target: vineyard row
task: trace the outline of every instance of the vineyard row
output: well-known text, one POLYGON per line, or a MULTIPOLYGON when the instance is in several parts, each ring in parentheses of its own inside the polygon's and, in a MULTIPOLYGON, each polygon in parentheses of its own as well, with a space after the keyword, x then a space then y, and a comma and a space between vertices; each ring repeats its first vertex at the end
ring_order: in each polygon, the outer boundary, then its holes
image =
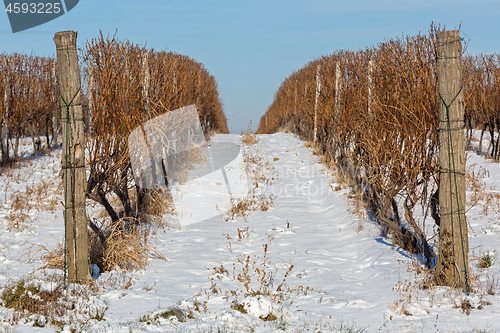
MULTIPOLYGON (((105 38, 101 36, 85 43, 79 54, 82 82, 84 115, 88 132, 102 131, 99 122, 121 123, 120 117, 134 118, 128 125, 137 126, 139 121, 147 120, 160 113, 190 104, 196 104, 204 132, 228 132, 227 125, 218 93, 216 81, 201 64, 188 57, 172 52, 149 50, 143 47, 113 38, 105 38), (141 115, 141 120, 133 117, 141 115)), ((19 138, 30 135, 35 152, 39 150, 45 145, 49 147, 56 145, 54 134, 60 131, 61 111, 56 62, 54 58, 20 54, 0 54, 0 124, 2 136, 1 147, 3 164, 10 157, 18 158, 19 152, 19 138)), ((115 129, 121 131, 124 127, 115 129)))
MULTIPOLYGON (((284 80, 275 95, 274 100, 260 121, 257 133, 271 133, 282 130, 293 132, 305 140, 315 142, 321 153, 343 173, 366 204, 376 220, 382 225, 384 232, 392 234, 394 242, 422 255, 430 268, 436 255, 425 237, 426 219, 432 216, 431 225, 440 224, 437 203, 439 179, 438 153, 439 149, 439 133, 438 108, 440 103, 437 84, 437 54, 436 29, 432 27, 428 36, 420 35, 390 40, 360 51, 339 51, 310 62, 284 80), (422 218, 415 217, 416 208, 421 206, 422 218)), ((498 139, 495 143, 494 130, 500 128, 500 57, 496 55, 480 55, 476 56, 463 56, 463 91, 455 92, 464 94, 466 126, 491 130, 491 156, 498 158, 498 139)))

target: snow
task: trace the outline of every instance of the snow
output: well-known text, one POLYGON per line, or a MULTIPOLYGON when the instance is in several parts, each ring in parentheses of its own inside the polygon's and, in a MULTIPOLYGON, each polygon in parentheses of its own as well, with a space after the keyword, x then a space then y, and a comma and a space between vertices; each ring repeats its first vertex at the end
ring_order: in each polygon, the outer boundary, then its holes
MULTIPOLYGON (((376 224, 353 215, 349 200, 349 189, 342 187, 301 140, 290 134, 278 133, 271 135, 258 135, 259 143, 241 148, 244 152, 262 157, 264 161, 245 174, 242 158, 228 168, 232 185, 240 188, 237 180, 246 181, 253 171, 263 174, 270 180, 267 184, 259 183, 258 194, 274 198, 274 206, 265 211, 252 211, 247 216, 224 222, 227 208, 221 207, 220 198, 228 199, 225 186, 186 184, 182 191, 192 202, 196 215, 178 228, 160 229, 151 238, 167 261, 151 257, 146 270, 129 273, 116 271, 99 274, 94 267, 94 288, 70 286, 68 290, 84 296, 74 296, 73 300, 91 313, 102 314, 102 320, 82 319, 83 326, 77 323, 60 327, 58 331, 69 332, 75 328, 90 332, 333 332, 340 331, 391 332, 436 331, 443 332, 500 331, 500 299, 498 250, 500 246, 500 201, 496 201, 500 176, 500 166, 470 150, 467 163, 470 171, 482 176, 475 189, 482 188, 483 197, 476 195, 476 204, 471 207, 475 188, 470 186, 467 193, 472 283, 476 292, 469 294, 442 287, 424 290, 418 287, 421 267, 417 260, 382 236, 376 224), (477 267, 480 258, 489 251, 495 259, 491 268, 481 269, 477 267), (470 312, 461 308, 465 301, 471 304, 470 312), (495 294, 487 294, 491 286, 495 294)), ((60 149, 46 156, 29 159, 13 169, 4 170, 0 176, 0 221, 4 229, 0 236, 0 284, 3 289, 21 278, 29 277, 40 284, 43 290, 51 290, 63 273, 52 269, 35 271, 43 265, 38 249, 54 250, 63 238, 62 191, 59 185, 60 149), (36 203, 24 202, 22 212, 28 216, 19 228, 9 228, 13 201, 28 186, 32 187, 42 182, 49 184, 42 196, 58 202, 55 209, 33 207, 36 203)), ((34 321, 43 322, 47 318, 37 317, 9 326, 13 311, 0 306, 1 327, 19 332, 54 332, 54 326, 33 327, 34 321)), ((212 141, 240 144, 240 135, 216 135, 212 141)))

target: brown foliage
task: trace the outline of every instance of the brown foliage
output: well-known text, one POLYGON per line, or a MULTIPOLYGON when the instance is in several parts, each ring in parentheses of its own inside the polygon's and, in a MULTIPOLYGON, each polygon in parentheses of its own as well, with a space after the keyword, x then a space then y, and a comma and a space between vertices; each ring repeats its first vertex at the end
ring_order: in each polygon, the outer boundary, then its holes
POLYGON ((54 114, 55 106, 59 103, 59 99, 54 97, 57 89, 54 76, 55 59, 50 57, 43 57, 32 55, 24 55, 15 53, 10 55, 0 53, 0 125, 7 118, 4 100, 5 91, 7 88, 8 124, 10 136, 16 138, 14 154, 17 158, 19 138, 23 136, 31 136, 35 153, 41 149, 40 135, 46 135, 47 146, 49 146, 49 134, 52 134, 52 119, 54 114))
POLYGON ((500 54, 495 54, 489 55, 481 54, 476 56, 470 56, 464 57, 464 69, 465 113, 466 126, 469 130, 467 140, 470 144, 472 133, 472 129, 477 128, 481 129, 481 137, 479 145, 479 152, 481 155, 483 150, 482 143, 484 132, 488 130, 490 137, 490 145, 486 149, 487 155, 493 158, 498 162, 500 158, 499 151, 499 140, 494 138, 494 132, 500 130, 500 54))
MULTIPOLYGON (((133 188, 127 146, 127 138, 131 131, 143 122, 174 109, 191 104, 196 104, 204 133, 217 132, 228 133, 227 123, 218 94, 216 81, 201 64, 185 56, 171 52, 149 50, 126 41, 119 41, 115 38, 105 38, 101 35, 86 43, 79 56, 82 61, 85 120, 90 129, 87 144, 90 156, 87 162, 91 169, 88 185, 88 195, 105 206, 114 221, 118 221, 120 209, 128 217, 133 215, 128 191, 133 188), (122 208, 111 207, 106 196, 110 193, 116 194, 122 203, 122 208)), ((16 138, 15 156, 20 136, 31 135, 35 152, 41 148, 40 135, 45 134, 49 147, 49 134, 53 134, 52 122, 54 114, 60 120, 60 100, 57 87, 55 59, 31 55, 11 54, 0 54, 0 126, 7 118, 3 96, 7 88, 9 133, 16 138)))
POLYGON ((316 82, 316 71, 319 65, 322 88, 317 110, 317 129, 319 150, 330 160, 351 180, 355 191, 361 191, 368 206, 385 231, 391 233, 396 243, 415 252, 422 253, 430 266, 433 255, 423 232, 423 223, 418 223, 413 217, 413 209, 418 203, 425 209, 428 204, 430 194, 426 192, 434 185, 438 172, 437 163, 438 135, 437 92, 434 29, 428 37, 421 35, 383 42, 374 47, 359 51, 339 51, 311 62, 285 80, 276 94, 274 101, 260 121, 258 133, 267 133, 285 129, 296 133, 306 140, 313 140, 315 118, 314 113, 316 82), (395 197, 403 198, 406 223, 402 223, 395 197))
POLYGON ((88 196, 103 205, 115 224, 121 217, 138 219, 145 193, 139 189, 137 197, 138 204, 131 202, 131 194, 135 191, 128 152, 128 135, 144 122, 171 110, 191 104, 196 104, 203 129, 207 133, 212 131, 227 132, 227 125, 218 96, 215 79, 200 64, 185 56, 169 52, 156 52, 125 41, 119 41, 115 38, 104 38, 101 33, 100 37, 87 42, 84 49, 89 103, 92 107, 88 115, 91 130, 87 142, 89 157, 87 163, 90 167, 90 176, 88 182, 88 196), (108 197, 112 194, 117 196, 122 207, 113 207, 108 197))
MULTIPOLYGON (((212 132, 228 133, 227 124, 218 93, 216 81, 201 64, 186 56, 171 52, 149 50, 126 41, 120 41, 115 38, 105 38, 101 35, 97 38, 86 42, 79 56, 81 62, 84 120, 87 125, 87 165, 90 170, 86 195, 103 206, 108 216, 90 224, 95 233, 91 239, 93 262, 106 270, 118 266, 125 270, 143 267, 149 254, 161 257, 146 241, 147 231, 137 228, 137 224, 145 218, 149 221, 160 221, 158 217, 171 209, 168 195, 158 191, 146 191, 135 187, 128 152, 128 134, 144 122, 171 110, 192 104, 196 105, 203 130, 207 136, 212 132)), ((18 138, 28 134, 32 136, 35 150, 40 134, 46 134, 48 147, 54 113, 59 120, 61 111, 54 59, 16 54, 10 55, 0 54, 0 125, 7 119, 4 105, 8 104, 8 123, 11 136, 18 138), (7 88, 8 103, 3 104, 3 96, 7 88)), ((26 214, 18 210, 19 214, 11 214, 12 224, 18 227, 26 218, 26 214)), ((52 253, 49 264, 60 263, 60 253, 52 253)), ((24 199, 19 193, 18 200, 24 199)))

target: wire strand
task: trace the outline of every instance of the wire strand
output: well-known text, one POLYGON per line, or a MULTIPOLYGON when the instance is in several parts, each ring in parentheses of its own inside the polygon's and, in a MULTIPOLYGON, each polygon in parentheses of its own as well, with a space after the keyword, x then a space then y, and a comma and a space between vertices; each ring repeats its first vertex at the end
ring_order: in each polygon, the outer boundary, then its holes
POLYGON ((74 100, 80 91, 79 87, 77 91, 69 103, 67 103, 62 95, 60 95, 62 100, 66 107, 66 134, 65 155, 65 159, 64 174, 65 180, 64 195, 65 199, 64 222, 64 231, 65 229, 64 238, 64 276, 65 288, 67 288, 67 240, 66 236, 67 230, 67 222, 68 200, 67 190, 68 186, 68 158, 69 136, 69 122, 70 118, 69 114, 69 110, 74 100))
POLYGON ((460 207, 460 203, 458 189, 457 178, 457 174, 455 164, 453 148, 453 144, 451 132, 451 123, 449 113, 449 109, 459 95, 462 91, 463 85, 459 91, 450 103, 448 105, 444 100, 440 93, 439 96, 444 105, 446 109, 447 124, 448 128, 449 143, 448 148, 451 156, 453 171, 452 171, 454 179, 455 191, 457 203, 457 208, 459 224, 460 235, 461 241, 462 255, 464 267, 465 282, 467 294, 468 296, 470 293, 470 287, 468 279, 468 275, 467 264, 465 258, 465 253, 463 237, 462 225, 460 207))

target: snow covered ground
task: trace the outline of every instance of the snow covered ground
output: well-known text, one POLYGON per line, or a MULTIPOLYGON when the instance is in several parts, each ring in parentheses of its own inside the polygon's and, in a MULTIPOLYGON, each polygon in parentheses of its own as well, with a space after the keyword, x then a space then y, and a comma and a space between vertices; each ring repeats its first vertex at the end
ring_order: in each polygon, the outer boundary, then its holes
MULTIPOLYGON (((500 165, 489 161, 471 151, 467 162, 477 181, 468 190, 470 254, 475 293, 469 295, 446 288, 419 289, 417 280, 423 277, 415 272, 416 260, 380 236, 379 227, 350 213, 349 190, 340 186, 302 141, 290 134, 277 133, 272 135, 258 135, 258 144, 242 147, 248 154, 264 158, 254 166, 271 183, 258 186, 258 193, 274 200, 274 206, 265 211, 254 211, 244 218, 225 221, 225 214, 214 216, 181 228, 161 229, 151 238, 168 261, 152 258, 144 271, 131 273, 113 272, 100 275, 77 307, 88 308, 94 319, 85 318, 70 325, 35 327, 45 319, 34 317, 11 326, 13 311, 0 306, 1 330, 19 332, 87 331, 92 332, 338 332, 437 332, 500 332, 500 264, 498 260, 500 244, 500 201, 497 196, 500 165), (491 254, 494 263, 490 268, 479 269, 478 264, 486 252, 491 254)), ((62 192, 58 179, 61 151, 54 151, 51 155, 27 160, 14 169, 4 170, 0 176, 0 222, 4 231, 0 234, 0 285, 2 289, 43 266, 38 249, 54 249, 63 238, 62 192), (25 191, 27 187, 44 198, 42 206, 25 191)), ((54 288, 53 276, 60 277, 63 272, 47 269, 35 273, 29 277, 48 289, 54 288)), ((240 135, 217 135, 211 140, 240 143, 240 135)), ((209 201, 213 197, 205 185, 195 197, 209 201)))

